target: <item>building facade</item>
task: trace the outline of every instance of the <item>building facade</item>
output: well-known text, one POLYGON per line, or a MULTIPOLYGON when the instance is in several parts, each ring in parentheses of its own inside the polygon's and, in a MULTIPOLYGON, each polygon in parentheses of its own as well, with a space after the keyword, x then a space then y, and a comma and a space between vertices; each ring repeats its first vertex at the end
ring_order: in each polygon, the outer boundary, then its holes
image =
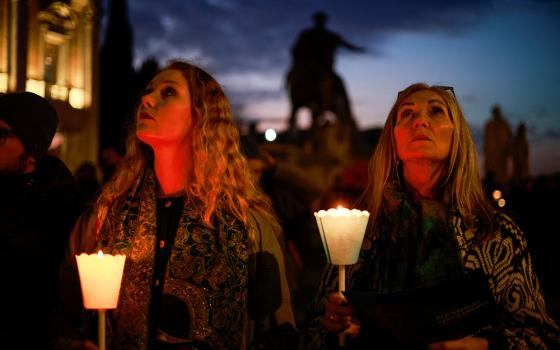
POLYGON ((99 40, 101 9, 100 0, 74 0, 58 1, 36 0, 0 0, 0 94, 21 91, 30 91, 47 98, 56 109, 60 117, 58 131, 51 147, 73 172, 84 161, 98 162, 99 108, 98 78, 99 66, 99 40))

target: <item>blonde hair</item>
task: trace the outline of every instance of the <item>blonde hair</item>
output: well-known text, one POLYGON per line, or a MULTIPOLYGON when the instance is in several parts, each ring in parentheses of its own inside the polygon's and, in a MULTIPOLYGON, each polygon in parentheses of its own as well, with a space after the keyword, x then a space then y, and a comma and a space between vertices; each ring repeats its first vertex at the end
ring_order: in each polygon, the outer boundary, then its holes
MULTIPOLYGON (((187 82, 191 97, 192 113, 193 118, 192 159, 194 166, 193 178, 185 190, 191 195, 199 199, 206 205, 197 209, 205 224, 212 228, 212 217, 218 208, 227 211, 247 225, 247 216, 250 209, 271 223, 275 228, 279 227, 269 199, 257 188, 246 159, 240 151, 239 132, 234 122, 231 107, 222 88, 212 76, 200 68, 182 61, 174 61, 161 70, 180 70, 187 82)), ((131 123, 127 140, 127 150, 114 175, 104 188, 96 204, 99 221, 103 221, 111 204, 130 189, 135 179, 146 166, 151 166, 153 153, 148 146, 140 142, 136 136, 135 123, 131 123)), ((254 231, 250 236, 254 239, 254 231)))
POLYGON ((389 113, 374 153, 369 164, 369 179, 367 187, 362 197, 366 202, 371 216, 370 222, 375 233, 379 229, 377 220, 381 212, 384 188, 389 181, 399 180, 401 174, 395 145, 394 132, 398 109, 401 103, 405 98, 418 91, 427 90, 433 91, 442 97, 446 103, 449 115, 453 124, 453 136, 450 154, 444 178, 441 184, 450 194, 450 205, 459 211, 469 228, 474 228, 479 225, 481 234, 477 239, 484 240, 492 233, 492 217, 493 209, 487 201, 480 180, 475 146, 468 126, 454 94, 442 87, 436 86, 430 86, 424 83, 415 83, 400 92, 394 104, 389 113))

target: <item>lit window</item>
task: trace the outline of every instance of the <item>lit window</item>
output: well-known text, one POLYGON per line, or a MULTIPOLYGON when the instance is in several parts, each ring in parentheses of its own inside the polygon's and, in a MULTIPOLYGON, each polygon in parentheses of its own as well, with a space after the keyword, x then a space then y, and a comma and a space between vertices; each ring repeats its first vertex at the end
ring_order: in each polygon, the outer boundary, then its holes
POLYGON ((44 79, 47 85, 56 85, 57 81, 57 74, 58 54, 59 46, 51 43, 46 43, 44 62, 44 79))

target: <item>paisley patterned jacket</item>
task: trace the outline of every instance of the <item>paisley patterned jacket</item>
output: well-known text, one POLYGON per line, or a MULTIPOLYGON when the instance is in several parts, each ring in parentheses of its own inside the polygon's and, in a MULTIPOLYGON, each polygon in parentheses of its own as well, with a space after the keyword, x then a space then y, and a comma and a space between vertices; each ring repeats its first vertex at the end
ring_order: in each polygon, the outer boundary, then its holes
MULTIPOLYGON (((213 220, 214 228, 207 227, 193 208, 203 205, 198 199, 186 195, 177 231, 165 274, 163 293, 180 302, 189 313, 188 338, 179 338, 158 329, 156 338, 170 344, 186 344, 192 341, 205 344, 204 348, 221 349, 241 349, 247 347, 252 337, 252 323, 248 314, 249 257, 255 249, 248 235, 249 225, 244 224, 226 212, 217 210, 213 220)), ((156 194, 155 177, 152 171, 146 170, 127 193, 113 203, 99 232, 95 235, 95 214, 91 214, 75 229, 70 243, 72 253, 91 252, 101 248, 104 253, 127 255, 117 309, 108 314, 108 341, 111 349, 146 349, 148 345, 150 314, 150 302, 156 240, 156 194)), ((62 304, 58 319, 66 330, 59 333, 54 348, 63 349, 73 348, 65 345, 93 336, 80 331, 80 325, 75 320, 81 305, 68 305, 77 298, 70 295, 62 304)), ((286 278, 281 275, 282 300, 274 322, 288 322, 294 325, 293 316, 286 278)), ((266 222, 261 221, 263 240, 263 250, 271 251, 280 265, 284 264, 282 252, 274 233, 266 222)), ((67 271, 63 275, 76 275, 75 267, 67 263, 67 271)), ((65 287, 68 291, 73 279, 68 277, 65 287)))

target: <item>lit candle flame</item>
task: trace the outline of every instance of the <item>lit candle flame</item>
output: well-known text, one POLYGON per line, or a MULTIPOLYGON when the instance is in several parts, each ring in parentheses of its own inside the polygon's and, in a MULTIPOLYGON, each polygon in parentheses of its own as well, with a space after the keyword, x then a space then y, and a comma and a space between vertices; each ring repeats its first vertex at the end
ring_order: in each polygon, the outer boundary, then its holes
POLYGON ((348 265, 355 264, 358 258, 369 216, 368 212, 355 209, 350 209, 339 206, 336 209, 332 208, 314 213, 317 223, 327 258, 330 263, 337 265, 348 265))
POLYGON ((76 255, 76 258, 85 309, 113 309, 117 306, 124 265, 126 259, 125 255, 118 255, 104 254, 101 249, 97 253, 76 255))

